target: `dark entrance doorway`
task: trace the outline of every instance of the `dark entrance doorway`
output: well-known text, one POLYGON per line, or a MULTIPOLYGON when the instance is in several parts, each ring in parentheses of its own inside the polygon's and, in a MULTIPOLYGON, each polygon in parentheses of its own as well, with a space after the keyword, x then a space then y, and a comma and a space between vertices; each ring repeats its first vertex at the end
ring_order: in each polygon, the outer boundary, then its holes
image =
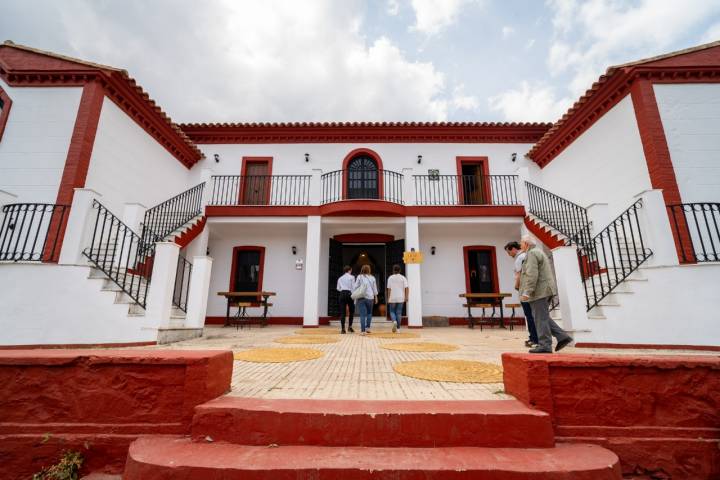
POLYGON ((392 269, 392 265, 399 264, 404 273, 404 265, 402 261, 402 257, 404 250, 404 240, 397 240, 380 243, 364 243, 342 242, 330 238, 328 298, 328 316, 333 317, 339 316, 338 293, 336 287, 338 278, 343 274, 342 269, 344 265, 351 265, 353 275, 357 276, 363 264, 369 264, 378 286, 378 302, 373 311, 374 316, 380 315, 379 306, 386 304, 386 282, 388 274, 392 269))
POLYGON ((498 279, 496 265, 495 247, 489 246, 471 246, 469 247, 464 247, 464 255, 466 282, 466 289, 468 293, 498 293, 498 279))
POLYGON ((379 177, 378 167, 374 159, 367 155, 359 155, 348 162, 347 173, 347 199, 379 199, 379 194, 378 181, 379 177))

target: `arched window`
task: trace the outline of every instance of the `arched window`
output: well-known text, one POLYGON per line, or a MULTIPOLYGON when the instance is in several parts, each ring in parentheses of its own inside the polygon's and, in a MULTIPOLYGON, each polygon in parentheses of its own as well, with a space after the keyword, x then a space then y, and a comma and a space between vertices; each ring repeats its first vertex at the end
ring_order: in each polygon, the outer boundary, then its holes
POLYGON ((370 156, 366 154, 359 154, 351 159, 348 163, 347 168, 347 199, 379 199, 379 190, 378 185, 379 175, 378 166, 375 160, 370 156))

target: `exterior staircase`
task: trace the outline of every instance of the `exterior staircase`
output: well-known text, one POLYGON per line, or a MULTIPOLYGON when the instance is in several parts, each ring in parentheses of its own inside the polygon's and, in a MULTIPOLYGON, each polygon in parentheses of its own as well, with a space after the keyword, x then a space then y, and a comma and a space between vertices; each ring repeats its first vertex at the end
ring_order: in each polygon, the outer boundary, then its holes
POLYGON ((267 480, 336 479, 450 480, 473 479, 621 479, 619 459, 614 453, 596 445, 580 444, 556 444, 550 416, 542 411, 530 409, 518 401, 426 401, 274 400, 224 396, 196 407, 190 436, 146 436, 131 443, 123 478, 129 480, 161 478, 205 479, 210 478, 267 480))

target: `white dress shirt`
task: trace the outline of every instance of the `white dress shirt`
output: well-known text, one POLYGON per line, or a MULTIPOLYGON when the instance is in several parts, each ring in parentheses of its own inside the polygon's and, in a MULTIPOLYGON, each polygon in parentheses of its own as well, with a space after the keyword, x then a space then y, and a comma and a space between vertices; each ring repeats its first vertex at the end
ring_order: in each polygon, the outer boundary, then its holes
POLYGON ((355 279, 353 275, 348 272, 343 275, 338 279, 337 284, 337 291, 343 291, 345 290, 353 292, 353 286, 355 279))

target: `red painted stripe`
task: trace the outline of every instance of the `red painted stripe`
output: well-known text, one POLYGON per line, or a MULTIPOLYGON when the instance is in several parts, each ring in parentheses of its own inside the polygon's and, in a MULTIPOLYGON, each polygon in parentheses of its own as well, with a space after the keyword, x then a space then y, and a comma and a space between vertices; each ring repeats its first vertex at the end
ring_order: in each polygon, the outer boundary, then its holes
POLYGON ((229 217, 282 216, 393 216, 399 217, 406 216, 433 217, 494 217, 499 216, 524 217, 526 213, 523 206, 491 206, 487 205, 475 206, 407 206, 376 200, 347 200, 319 206, 208 206, 205 210, 206 217, 217 217, 222 216, 229 217))
POLYGON ((546 230, 536 221, 526 216, 524 220, 524 224, 533 235, 540 241, 550 249, 553 249, 561 246, 565 246, 565 243, 554 235, 546 230))
POLYGON ((626 349, 655 349, 678 350, 718 351, 720 351, 720 346, 685 345, 669 344, 630 344, 608 343, 584 342, 575 343, 575 347, 582 348, 593 348, 626 349))
POLYGON ((147 342, 103 343, 73 344, 42 344, 20 345, 0 345, 0 349, 14 350, 35 349, 53 349, 86 348, 90 349, 95 348, 124 347, 135 347, 156 345, 157 341, 149 341, 147 342))

